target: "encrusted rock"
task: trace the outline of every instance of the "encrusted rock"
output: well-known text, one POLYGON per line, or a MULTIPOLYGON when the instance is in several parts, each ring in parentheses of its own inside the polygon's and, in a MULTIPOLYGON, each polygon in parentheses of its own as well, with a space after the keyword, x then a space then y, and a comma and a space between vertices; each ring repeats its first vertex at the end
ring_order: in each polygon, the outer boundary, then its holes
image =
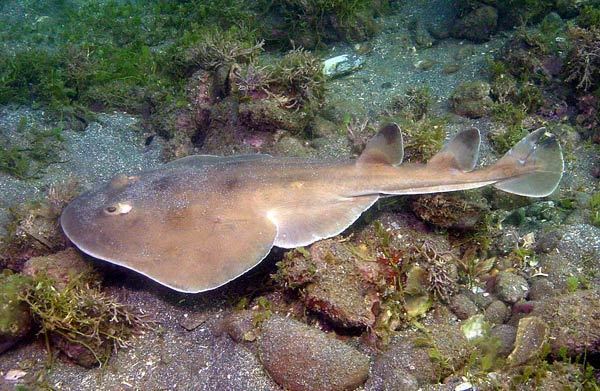
POLYGON ((519 366, 537 357, 541 354, 544 345, 548 338, 548 327, 544 321, 540 318, 535 316, 520 319, 517 330, 514 349, 508 357, 507 359, 507 363, 512 366, 519 366))
POLYGON ((489 95, 490 91, 490 86, 488 83, 481 81, 474 81, 470 82, 466 82, 461 84, 455 89, 450 98, 450 102, 453 112, 459 115, 471 118, 478 118, 488 114, 492 104, 492 100, 489 95))
POLYGON ((517 332, 517 329, 510 325, 502 324, 496 326, 491 329, 490 333, 490 337, 499 340, 498 354, 501 356, 506 357, 513 351, 517 332))
POLYGON ((39 273, 43 273, 55 281, 55 287, 58 289, 63 289, 75 278, 79 279, 83 284, 88 283, 92 285, 98 285, 101 279, 91 263, 83 259, 82 255, 75 248, 66 248, 68 249, 46 256, 34 257, 28 260, 23 270, 23 273, 32 277, 39 273))
POLYGON ((600 350, 600 304, 600 294, 598 290, 581 290, 573 293, 565 294, 548 299, 537 305, 532 313, 545 321, 549 328, 549 340, 553 355, 560 357, 562 350, 572 357, 582 354, 598 354, 600 350))
POLYGON ((357 350, 317 329, 310 327, 295 320, 275 315, 270 318, 263 323, 261 336, 258 342, 260 359, 272 378, 281 386, 291 391, 308 390, 351 390, 363 384, 369 375, 369 358, 357 350))
POLYGON ((247 103, 243 103, 239 105, 239 109, 238 118, 239 124, 251 130, 262 131, 268 131, 273 132, 279 130, 285 130, 291 133, 300 133, 306 124, 306 118, 297 113, 281 108, 277 102, 268 100, 260 100, 247 103))
POLYGON ((503 324, 507 319, 510 315, 510 310, 507 305, 503 302, 499 300, 496 300, 490 304, 486 309, 484 315, 487 321, 493 324, 503 324))
POLYGON ((558 231, 552 231, 542 235, 535 243, 535 248, 536 252, 541 253, 548 253, 555 249, 558 245, 562 237, 562 232, 558 231))
POLYGON ((498 20, 498 11, 493 7, 485 5, 472 11, 464 16, 456 22, 451 31, 452 36, 459 38, 464 38, 479 43, 488 41, 491 35, 496 31, 498 20))
POLYGON ((19 297, 30 284, 30 279, 18 274, 4 275, 0 274, 0 353, 4 352, 29 333, 32 321, 32 317, 28 307, 25 303, 19 300, 19 297))
POLYGON ((302 299, 307 308, 322 314, 338 325, 345 327, 368 327, 373 325, 375 321, 373 308, 379 300, 374 286, 366 281, 358 265, 359 261, 347 244, 332 239, 317 242, 311 246, 309 252, 303 253, 299 252, 294 256, 288 256, 279 266, 279 280, 291 287, 297 287, 307 282, 301 291, 302 299))
POLYGON ((496 285, 495 287, 497 296, 502 300, 508 303, 515 303, 520 300, 525 299, 529 290, 528 282, 522 277, 507 271, 501 271, 496 277, 496 285))
POLYGON ((457 294, 451 298, 449 303, 450 307, 453 312, 459 319, 463 320, 469 318, 469 317, 478 313, 478 309, 476 305, 466 296, 462 294, 457 294))
POLYGON ((254 320, 254 312, 250 310, 243 310, 228 315, 223 321, 221 325, 222 331, 225 331, 235 342, 244 342, 252 340, 256 336, 254 320))
POLYGON ((481 219, 483 214, 489 209, 483 198, 470 195, 460 194, 429 194, 420 196, 412 203, 413 210, 420 218, 427 222, 442 228, 449 228, 465 230, 473 228, 481 219))
POLYGON ((427 328, 427 333, 418 332, 411 334, 400 335, 393 340, 388 349, 377 357, 372 369, 372 375, 364 386, 368 390, 414 390, 431 383, 436 383, 440 379, 450 375, 452 367, 461 367, 467 360, 470 350, 468 342, 457 325, 442 323, 437 323, 427 328))
POLYGON ((542 277, 536 277, 532 279, 531 286, 529 292, 529 299, 533 301, 538 301, 547 299, 556 295, 557 293, 552 282, 548 278, 542 277))

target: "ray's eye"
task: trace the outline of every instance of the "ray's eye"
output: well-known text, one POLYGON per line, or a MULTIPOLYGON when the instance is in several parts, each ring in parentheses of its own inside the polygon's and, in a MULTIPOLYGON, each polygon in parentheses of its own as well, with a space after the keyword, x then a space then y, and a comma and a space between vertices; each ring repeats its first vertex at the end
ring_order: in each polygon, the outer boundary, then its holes
POLYGON ((118 204, 110 205, 104 208, 105 213, 109 215, 117 215, 129 213, 132 209, 132 208, 131 204, 127 203, 116 203, 118 204))

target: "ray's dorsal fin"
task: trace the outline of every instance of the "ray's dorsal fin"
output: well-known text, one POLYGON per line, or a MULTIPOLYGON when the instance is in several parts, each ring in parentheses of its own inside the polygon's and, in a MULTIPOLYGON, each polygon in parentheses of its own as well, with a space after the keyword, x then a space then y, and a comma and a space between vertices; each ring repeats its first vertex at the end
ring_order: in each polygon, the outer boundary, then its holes
POLYGON ((367 144, 364 150, 357 160, 357 164, 387 164, 396 166, 402 163, 403 157, 403 141, 401 132, 399 126, 393 122, 382 127, 379 131, 367 144))
POLYGON ((447 168, 452 168, 467 172, 474 169, 478 159, 480 144, 480 132, 475 127, 461 132, 455 136, 435 155, 428 161, 428 166, 433 167, 447 168))

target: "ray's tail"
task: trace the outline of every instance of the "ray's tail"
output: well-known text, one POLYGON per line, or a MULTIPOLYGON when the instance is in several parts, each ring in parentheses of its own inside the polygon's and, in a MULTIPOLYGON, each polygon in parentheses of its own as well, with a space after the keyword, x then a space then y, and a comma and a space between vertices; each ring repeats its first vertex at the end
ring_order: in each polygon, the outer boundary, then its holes
POLYGON ((560 145, 555 136, 547 132, 545 128, 541 128, 534 131, 520 141, 503 156, 493 167, 507 174, 508 179, 495 183, 494 187, 510 193, 531 197, 543 197, 552 193, 557 187, 563 174, 564 164, 560 145))

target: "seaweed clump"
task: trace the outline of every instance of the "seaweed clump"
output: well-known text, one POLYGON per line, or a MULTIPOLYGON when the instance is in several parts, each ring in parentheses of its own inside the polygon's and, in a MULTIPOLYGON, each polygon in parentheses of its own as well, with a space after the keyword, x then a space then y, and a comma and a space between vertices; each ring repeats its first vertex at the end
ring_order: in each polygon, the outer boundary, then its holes
POLYGON ((575 27, 569 30, 569 36, 572 43, 572 49, 568 56, 566 81, 575 83, 578 90, 588 91, 598 87, 598 80, 600 80, 600 27, 596 27, 589 29, 575 27))
POLYGON ((101 291, 95 286, 84 284, 77 278, 72 279, 61 289, 57 287, 57 281, 41 273, 34 277, 33 288, 26 291, 20 299, 29 306, 35 322, 39 324, 47 342, 48 348, 52 342, 70 358, 74 359, 81 365, 88 367, 105 364, 112 352, 116 350, 127 346, 127 340, 134 334, 135 330, 147 326, 142 318, 127 307, 101 291))
POLYGON ((49 129, 42 128, 28 124, 26 118, 22 116, 15 130, 15 134, 24 135, 20 142, 3 142, 0 146, 0 170, 19 179, 27 179, 36 178, 43 174, 44 170, 51 164, 59 162, 63 139, 61 127, 56 127, 49 129))
POLYGON ((394 98, 392 105, 392 109, 393 111, 410 120, 421 120, 427 115, 431 107, 432 101, 433 98, 429 87, 425 86, 426 87, 411 87, 403 94, 394 98))
POLYGON ((273 15, 267 19, 264 35, 271 41, 284 46, 302 46, 312 48, 333 41, 362 41, 375 34, 379 29, 374 17, 389 9, 389 1, 358 0, 354 1, 334 0, 275 0, 277 1, 259 1, 259 7, 263 14, 273 15))
POLYGON ((290 51, 278 62, 272 72, 273 82, 282 92, 289 96, 288 101, 285 105, 288 108, 301 108, 307 106, 320 106, 323 100, 325 91, 325 78, 322 72, 322 65, 319 59, 309 52, 301 48, 290 51))

